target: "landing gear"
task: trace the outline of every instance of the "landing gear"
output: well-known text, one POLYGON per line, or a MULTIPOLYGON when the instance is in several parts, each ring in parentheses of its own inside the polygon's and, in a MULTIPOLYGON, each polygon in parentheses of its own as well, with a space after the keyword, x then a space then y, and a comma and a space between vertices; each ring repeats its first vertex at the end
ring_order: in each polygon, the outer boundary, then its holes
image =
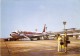
POLYGON ((43 35, 44 40, 49 40, 49 39, 48 35, 44 36, 43 35))
POLYGON ((40 36, 39 38, 36 39, 39 40, 40 40, 40 36))
POLYGON ((31 41, 33 41, 33 38, 30 38, 31 41))

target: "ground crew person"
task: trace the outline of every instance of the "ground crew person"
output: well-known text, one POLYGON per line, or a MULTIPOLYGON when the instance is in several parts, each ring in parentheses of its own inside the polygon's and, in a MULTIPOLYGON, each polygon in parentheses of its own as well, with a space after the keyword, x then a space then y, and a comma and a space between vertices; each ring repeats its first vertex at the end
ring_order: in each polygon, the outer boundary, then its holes
POLYGON ((57 35, 58 39, 58 52, 62 51, 62 47, 63 43, 62 41, 63 41, 61 36, 60 35, 60 34, 57 35))
POLYGON ((67 33, 64 33, 64 51, 67 52, 67 45, 70 43, 69 38, 67 35, 67 33))

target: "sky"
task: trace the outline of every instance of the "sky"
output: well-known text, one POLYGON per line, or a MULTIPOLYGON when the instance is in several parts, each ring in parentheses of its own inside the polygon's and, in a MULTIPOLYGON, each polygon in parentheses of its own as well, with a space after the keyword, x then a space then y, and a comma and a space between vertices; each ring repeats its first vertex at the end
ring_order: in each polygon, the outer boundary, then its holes
POLYGON ((1 12, 1 17, 0 22, 1 20, 0 26, 1 24, 0 34, 1 36, 0 37, 7 38, 5 37, 9 37, 9 34, 14 31, 19 31, 17 30, 22 31, 30 31, 35 32, 35 30, 36 28, 38 32, 42 32, 44 25, 45 23, 47 27, 47 31, 53 31, 51 32, 59 31, 63 30, 64 26, 63 25, 63 21, 64 21, 68 22, 66 24, 66 28, 75 28, 80 29, 80 0, 1 0, 1 7, 0 5, 1 9, 0 8, 1 12))

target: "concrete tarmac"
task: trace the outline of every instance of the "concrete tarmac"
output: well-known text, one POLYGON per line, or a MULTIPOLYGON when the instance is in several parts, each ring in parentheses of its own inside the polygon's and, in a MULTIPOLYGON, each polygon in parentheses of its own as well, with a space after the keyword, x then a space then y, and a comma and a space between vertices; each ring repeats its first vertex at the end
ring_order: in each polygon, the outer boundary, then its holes
POLYGON ((0 45, 1 53, 0 51, 1 56, 80 56, 80 40, 74 40, 76 41, 72 40, 71 41, 71 42, 68 46, 68 52, 67 53, 61 52, 63 53, 58 53, 57 50, 57 40, 40 40, 38 41, 9 41, 3 42, 5 41, 0 41, 1 42, 0 45))

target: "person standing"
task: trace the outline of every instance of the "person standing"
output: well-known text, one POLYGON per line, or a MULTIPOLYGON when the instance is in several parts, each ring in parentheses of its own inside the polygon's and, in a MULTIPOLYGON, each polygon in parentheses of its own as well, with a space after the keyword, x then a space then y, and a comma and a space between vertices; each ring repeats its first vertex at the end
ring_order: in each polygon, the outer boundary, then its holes
POLYGON ((62 38, 60 35, 60 34, 57 35, 58 39, 58 52, 62 51, 62 47, 63 43, 62 38))
POLYGON ((64 50, 66 54, 67 50, 67 47, 69 43, 70 43, 69 38, 67 35, 67 33, 64 33, 64 50))

